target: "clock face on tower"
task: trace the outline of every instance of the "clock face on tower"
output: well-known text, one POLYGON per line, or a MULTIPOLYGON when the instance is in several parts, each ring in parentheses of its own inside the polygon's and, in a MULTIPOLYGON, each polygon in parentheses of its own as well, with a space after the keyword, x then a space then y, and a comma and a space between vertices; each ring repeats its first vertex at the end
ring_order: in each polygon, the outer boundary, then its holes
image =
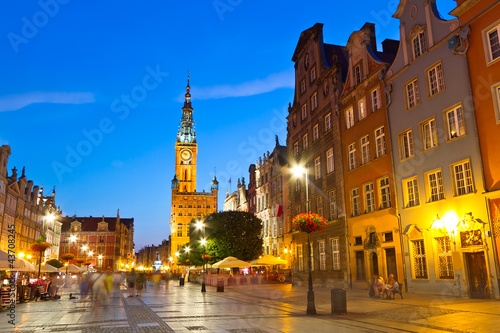
POLYGON ((191 160, 193 155, 191 150, 189 149, 184 149, 180 151, 180 156, 181 160, 186 162, 191 160))

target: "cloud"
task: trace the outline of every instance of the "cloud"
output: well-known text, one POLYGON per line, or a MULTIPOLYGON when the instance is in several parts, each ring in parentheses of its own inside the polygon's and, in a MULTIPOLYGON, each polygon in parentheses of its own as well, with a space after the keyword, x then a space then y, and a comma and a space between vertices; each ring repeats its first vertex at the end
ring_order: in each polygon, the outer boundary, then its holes
MULTIPOLYGON (((191 94, 194 99, 216 99, 232 97, 240 97, 251 96, 269 92, 282 88, 288 88, 293 89, 295 85, 295 75, 294 70, 285 71, 271 74, 265 78, 249 81, 234 85, 221 85, 209 87, 197 87, 195 86, 191 87, 191 94)), ((178 100, 183 102, 185 91, 179 95, 178 100)))
POLYGON ((39 103, 69 104, 78 104, 91 103, 95 102, 95 98, 93 94, 88 92, 31 92, 29 93, 19 94, 1 97, 0 98, 0 112, 19 110, 29 105, 39 103))

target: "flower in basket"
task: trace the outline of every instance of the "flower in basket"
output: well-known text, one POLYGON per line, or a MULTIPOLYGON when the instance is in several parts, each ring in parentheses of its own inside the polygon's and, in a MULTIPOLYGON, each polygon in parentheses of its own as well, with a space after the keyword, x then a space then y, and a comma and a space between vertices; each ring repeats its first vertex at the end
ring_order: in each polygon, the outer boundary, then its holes
POLYGON ((81 265, 85 260, 80 258, 81 259, 77 259, 76 262, 81 265))
POLYGON ((71 253, 67 253, 65 254, 64 254, 60 257, 63 259, 68 261, 74 258, 75 256, 75 255, 71 253))
POLYGON ((299 214, 292 219, 292 225, 296 230, 309 233, 317 231, 323 231, 326 226, 326 219, 318 214, 312 213, 303 213, 299 214))
POLYGON ((190 260, 188 259, 186 259, 185 262, 187 264, 189 264, 190 260))
POLYGON ((35 252, 42 252, 51 247, 51 244, 48 243, 44 241, 40 241, 42 242, 37 242, 31 245, 31 250, 35 252))
POLYGON ((92 262, 88 261, 83 263, 85 264, 83 265, 88 266, 92 264, 90 263, 92 262))
POLYGON ((211 260, 212 257, 208 254, 205 254, 201 256, 202 260, 207 261, 211 260))

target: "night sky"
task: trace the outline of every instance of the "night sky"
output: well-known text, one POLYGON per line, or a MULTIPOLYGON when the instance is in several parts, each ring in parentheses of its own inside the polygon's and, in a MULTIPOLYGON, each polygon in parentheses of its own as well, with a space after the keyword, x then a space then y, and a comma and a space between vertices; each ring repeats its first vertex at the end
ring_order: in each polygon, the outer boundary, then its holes
MULTIPOLYGON (((171 197, 170 183, 174 174, 174 148, 183 102, 188 70, 191 74, 192 96, 198 146, 198 191, 209 190, 215 168, 220 183, 219 202, 220 210, 231 178, 233 192, 239 176, 248 179, 248 166, 266 151, 274 148, 276 134, 285 145, 287 105, 293 101, 294 71, 291 59, 301 32, 319 22, 324 24, 324 42, 345 45, 351 33, 361 28, 365 22, 375 23, 378 46, 386 38, 399 39, 398 20, 391 18, 399 1, 366 1, 346 2, 313 0, 277 2, 240 0, 192 1, 73 1, 69 0, 15 1, 4 2, 0 17, 0 145, 9 144, 12 150, 8 169, 26 167, 26 176, 38 185, 43 184, 47 195, 56 186, 56 203, 68 216, 115 216, 119 208, 121 217, 134 217, 136 250, 168 238, 171 197)), ((451 0, 442 0, 436 2, 443 17, 457 4, 451 0)))

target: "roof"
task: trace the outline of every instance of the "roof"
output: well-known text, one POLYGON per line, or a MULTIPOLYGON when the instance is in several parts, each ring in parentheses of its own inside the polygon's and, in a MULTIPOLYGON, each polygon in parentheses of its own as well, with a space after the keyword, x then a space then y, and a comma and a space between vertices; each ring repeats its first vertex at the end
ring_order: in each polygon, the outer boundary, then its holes
MULTIPOLYGON (((66 216, 61 219, 62 224, 61 231, 66 232, 70 231, 71 223, 76 220, 82 223, 82 227, 81 231, 86 232, 97 231, 98 224, 103 221, 103 217, 70 217, 66 216)), ((116 227, 117 217, 104 217, 104 221, 108 223, 108 231, 116 231, 116 227)), ((133 226, 134 222, 134 218, 120 218, 120 222, 126 226, 129 230, 133 226)))
POLYGON ((324 50, 327 63, 331 67, 334 62, 334 53, 336 56, 337 61, 341 67, 342 80, 344 83, 347 76, 349 59, 347 51, 346 51, 344 46, 335 45, 331 44, 324 44, 324 50))

